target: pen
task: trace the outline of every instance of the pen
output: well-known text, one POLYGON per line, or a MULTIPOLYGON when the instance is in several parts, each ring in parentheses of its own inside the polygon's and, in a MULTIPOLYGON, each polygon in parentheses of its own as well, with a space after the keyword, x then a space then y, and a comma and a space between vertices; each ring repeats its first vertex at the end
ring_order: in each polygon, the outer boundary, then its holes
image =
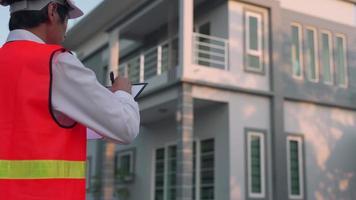
POLYGON ((115 80, 114 75, 114 73, 112 72, 110 72, 110 79, 113 86, 115 80))

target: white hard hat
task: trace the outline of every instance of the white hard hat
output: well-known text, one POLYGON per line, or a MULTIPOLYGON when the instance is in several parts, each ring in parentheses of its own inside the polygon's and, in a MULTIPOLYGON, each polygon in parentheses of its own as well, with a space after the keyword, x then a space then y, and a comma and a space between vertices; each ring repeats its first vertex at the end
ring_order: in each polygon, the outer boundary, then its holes
POLYGON ((8 3, 8 1, 4 0, 0 0, 0 4, 5 6, 10 5, 10 12, 13 13, 19 11, 26 11, 24 10, 31 11, 35 11, 43 9, 45 6, 52 2, 55 2, 63 5, 67 2, 70 8, 69 14, 69 18, 72 19, 77 18, 83 15, 83 11, 81 9, 76 6, 73 0, 24 0, 16 1, 13 3, 8 3))

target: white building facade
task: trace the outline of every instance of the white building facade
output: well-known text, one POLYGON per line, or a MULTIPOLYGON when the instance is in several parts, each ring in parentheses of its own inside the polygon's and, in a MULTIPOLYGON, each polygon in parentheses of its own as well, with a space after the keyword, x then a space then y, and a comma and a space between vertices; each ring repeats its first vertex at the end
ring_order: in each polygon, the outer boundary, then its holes
POLYGON ((139 99, 142 125, 139 137, 130 146, 115 145, 101 141, 90 141, 88 147, 88 199, 171 200, 286 200, 294 199, 307 200, 356 200, 356 161, 353 155, 356 150, 356 55, 355 34, 356 28, 356 6, 354 1, 328 0, 242 0, 107 0, 69 31, 65 46, 74 50, 86 66, 94 70, 102 84, 107 85, 109 70, 129 77, 134 82, 146 82, 150 84, 139 99))

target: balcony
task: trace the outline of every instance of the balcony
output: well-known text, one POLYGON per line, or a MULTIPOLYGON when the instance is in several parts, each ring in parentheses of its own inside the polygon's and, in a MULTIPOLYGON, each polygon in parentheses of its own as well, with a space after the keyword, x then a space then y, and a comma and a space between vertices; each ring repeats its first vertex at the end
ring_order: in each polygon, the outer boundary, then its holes
MULTIPOLYGON (((119 66, 119 73, 126 76, 133 82, 144 82, 155 76, 159 75, 166 72, 171 68, 177 66, 178 62, 178 42, 177 38, 172 40, 166 41, 126 60, 119 66)), ((221 38, 197 33, 193 33, 193 46, 192 50, 193 56, 193 64, 199 65, 205 67, 217 68, 224 70, 228 70, 229 50, 228 52, 229 47, 228 40, 221 38)))

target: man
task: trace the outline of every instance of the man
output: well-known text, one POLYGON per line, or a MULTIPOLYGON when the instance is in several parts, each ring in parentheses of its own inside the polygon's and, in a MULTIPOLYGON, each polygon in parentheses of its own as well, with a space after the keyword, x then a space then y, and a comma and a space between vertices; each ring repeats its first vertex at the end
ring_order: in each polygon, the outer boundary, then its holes
POLYGON ((131 85, 128 79, 122 77, 116 78, 110 91, 99 84, 93 72, 85 67, 76 57, 59 45, 63 41, 67 27, 68 19, 76 18, 84 14, 71 0, 0 0, 0 4, 4 6, 10 6, 11 18, 9 23, 10 33, 6 42, 0 49, 0 196, 0 200, 85 200, 85 171, 87 127, 95 131, 101 137, 114 142, 126 144, 132 142, 139 132, 139 123, 140 119, 138 106, 131 95, 131 85))

